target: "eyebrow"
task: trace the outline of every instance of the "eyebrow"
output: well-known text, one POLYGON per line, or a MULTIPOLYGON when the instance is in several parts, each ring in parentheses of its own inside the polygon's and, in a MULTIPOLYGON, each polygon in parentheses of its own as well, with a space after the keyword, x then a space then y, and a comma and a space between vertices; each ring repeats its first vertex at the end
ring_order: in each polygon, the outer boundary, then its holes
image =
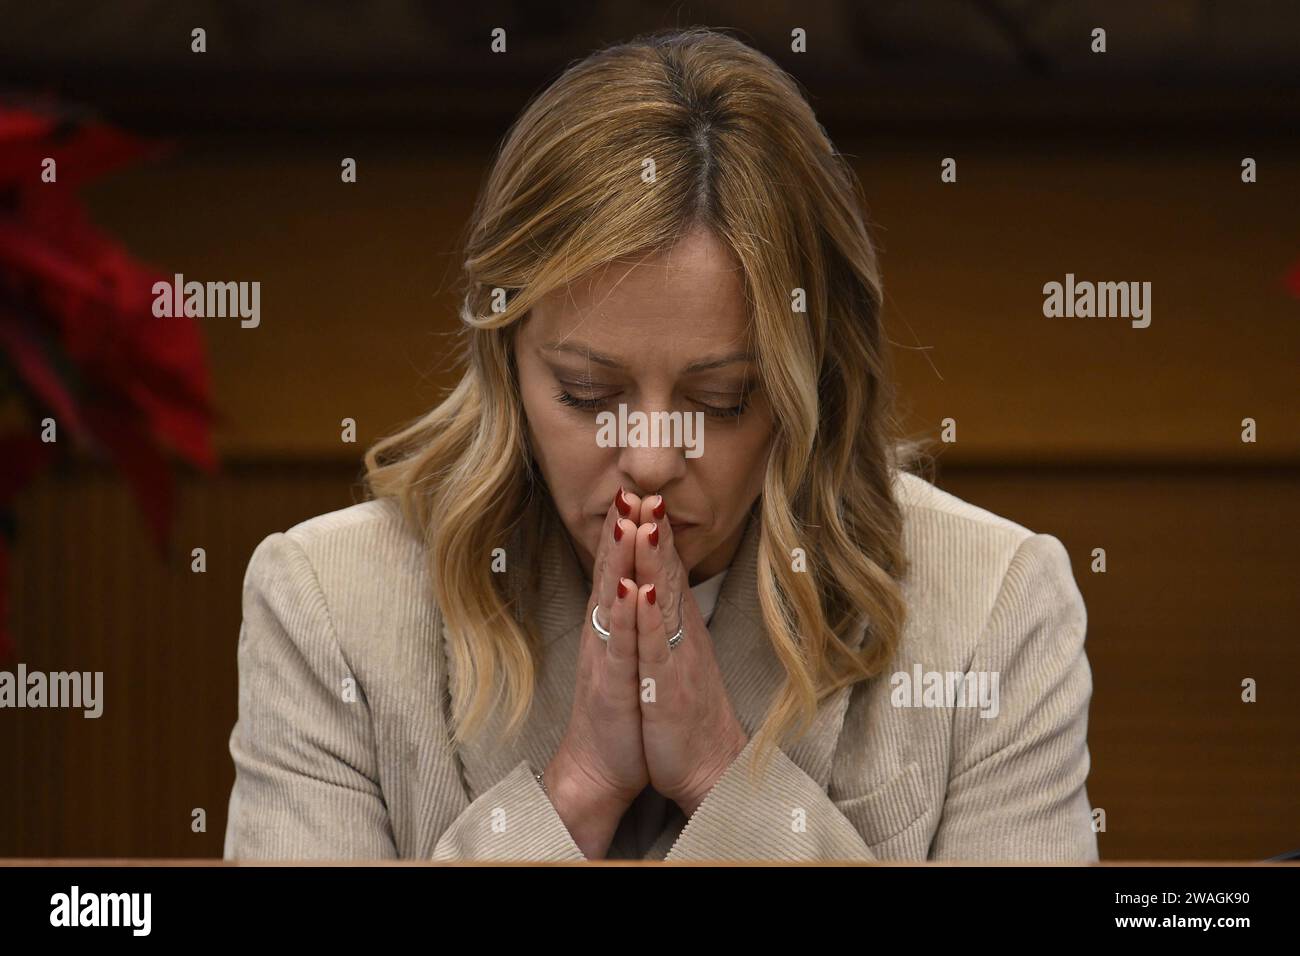
MULTIPOLYGON (((595 364, 621 371, 625 368, 617 359, 592 350, 588 347, 561 342, 545 343, 543 348, 552 351, 571 353, 595 364)), ((714 369, 733 364, 752 361, 753 357, 748 351, 738 351, 732 353, 705 359, 691 364, 684 369, 684 373, 689 373, 714 369)))

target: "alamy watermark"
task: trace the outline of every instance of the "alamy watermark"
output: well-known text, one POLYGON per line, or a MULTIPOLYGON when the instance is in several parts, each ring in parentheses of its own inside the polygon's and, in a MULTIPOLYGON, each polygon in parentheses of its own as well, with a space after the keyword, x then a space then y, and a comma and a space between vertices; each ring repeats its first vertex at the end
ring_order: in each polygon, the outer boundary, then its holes
POLYGON ((1067 273, 1065 283, 1052 281, 1045 284, 1042 291, 1044 296, 1043 313, 1044 317, 1118 317, 1131 319, 1131 327, 1146 328, 1151 324, 1151 282, 1107 282, 1075 281, 1074 273, 1067 273))
POLYGON ((214 318, 239 317, 242 328, 256 328, 260 323, 260 281, 199 282, 195 281, 185 282, 183 274, 178 273, 171 284, 161 280, 152 286, 154 296, 153 315, 157 317, 203 317, 214 318))
POLYGON ((923 671, 921 663, 915 663, 911 672, 899 671, 891 675, 891 704, 895 707, 958 708, 979 708, 981 718, 995 718, 999 712, 999 672, 993 671, 951 672, 923 671))
POLYGON ((51 910, 49 920, 51 926, 71 928, 82 927, 119 927, 131 929, 134 936, 148 936, 151 931, 151 912, 152 894, 148 892, 82 892, 80 886, 73 884, 68 892, 55 893, 50 900, 51 910))
POLYGON ((99 718, 103 711, 103 672, 54 672, 28 671, 24 663, 18 663, 17 672, 0 671, 0 708, 83 708, 83 718, 92 719, 99 718))
POLYGON ((639 411, 628 412, 626 403, 619 403, 617 416, 613 411, 602 411, 597 415, 598 429, 596 439, 598 447, 685 447, 685 458, 699 458, 703 453, 705 412, 684 413, 679 411, 646 413, 639 411))

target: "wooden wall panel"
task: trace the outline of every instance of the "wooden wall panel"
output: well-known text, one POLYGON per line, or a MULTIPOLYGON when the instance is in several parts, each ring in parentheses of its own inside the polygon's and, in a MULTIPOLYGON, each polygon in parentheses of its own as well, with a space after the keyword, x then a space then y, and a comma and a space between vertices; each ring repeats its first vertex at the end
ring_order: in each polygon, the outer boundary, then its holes
MULTIPOLYGON (((1197 151, 1163 149, 1139 142, 1104 151, 1070 142, 1017 147, 965 137, 929 147, 843 142, 862 179, 882 252, 888 331, 894 344, 909 428, 935 435, 944 416, 957 418, 959 441, 946 452, 955 462, 1230 461, 1245 464, 1300 460, 1300 405, 1295 400, 1300 303, 1283 281, 1300 262, 1293 211, 1300 206, 1300 163, 1295 150, 1237 144, 1197 151), (1042 285, 1071 273, 1079 279, 1152 282, 1152 326, 1134 330, 1125 319, 1043 318, 1042 285), (1240 184, 1237 151, 1259 153, 1260 182, 1240 184), (939 183, 939 158, 958 153, 959 182, 939 183), (1258 421, 1259 442, 1240 442, 1240 421, 1249 415, 1258 421)), ((353 417, 363 444, 428 408, 455 380, 457 244, 491 151, 484 145, 297 138, 293 143, 249 136, 236 152, 200 138, 168 165, 131 170, 91 193, 98 216, 141 255, 189 278, 262 282, 262 325, 245 330, 233 319, 203 319, 223 418, 218 441, 228 456, 340 455, 339 420, 353 417), (342 155, 358 156, 358 184, 341 185, 337 166, 342 155)))
POLYGON ((1088 612, 1087 650, 1094 680, 1089 737, 1093 764, 1088 788, 1093 805, 1107 810, 1107 830, 1098 839, 1103 858, 1259 859, 1300 848, 1300 703, 1292 678, 1298 662, 1296 620, 1300 620, 1300 554, 1294 544, 1300 537, 1300 469, 1257 470, 1083 469, 1024 470, 992 467, 952 470, 940 484, 954 493, 1039 532, 1055 534, 1067 548, 1088 612), (1242 703, 1241 681, 1248 676, 1258 681, 1258 702, 1242 703), (1107 572, 1092 573, 1092 550, 1106 549, 1107 572))
POLYGON ((98 469, 67 474, 41 485, 23 500, 15 561, 13 625, 20 643, 18 658, 32 670, 104 671, 104 713, 95 720, 64 709, 0 711, 0 766, 14 769, 16 779, 0 788, 0 856, 219 856, 233 771, 226 743, 237 712, 236 654, 243 573, 253 549, 264 536, 310 516, 351 504, 357 491, 348 483, 357 470, 349 465, 312 464, 236 467, 217 479, 184 483, 171 558, 162 559, 147 541, 132 501, 118 480, 98 469), (208 832, 196 835, 189 827, 192 808, 207 809, 208 832), (207 549, 207 573, 190 572, 190 548, 207 549))

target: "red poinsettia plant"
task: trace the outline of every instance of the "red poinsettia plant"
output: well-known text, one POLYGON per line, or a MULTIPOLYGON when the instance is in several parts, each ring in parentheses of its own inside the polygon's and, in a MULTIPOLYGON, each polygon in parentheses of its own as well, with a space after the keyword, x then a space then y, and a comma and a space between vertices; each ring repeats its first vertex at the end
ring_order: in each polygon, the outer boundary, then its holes
POLYGON ((82 184, 132 162, 167 151, 167 145, 146 142, 85 114, 50 103, 0 99, 0 463, 0 661, 14 658, 15 644, 9 628, 8 583, 12 545, 16 533, 15 498, 40 472, 66 456, 87 455, 109 459, 126 478, 156 547, 165 552, 174 509, 174 458, 210 472, 215 470, 209 373, 198 325, 193 317, 157 318, 152 314, 153 284, 165 276, 134 259, 117 243, 92 225, 76 192, 82 184))

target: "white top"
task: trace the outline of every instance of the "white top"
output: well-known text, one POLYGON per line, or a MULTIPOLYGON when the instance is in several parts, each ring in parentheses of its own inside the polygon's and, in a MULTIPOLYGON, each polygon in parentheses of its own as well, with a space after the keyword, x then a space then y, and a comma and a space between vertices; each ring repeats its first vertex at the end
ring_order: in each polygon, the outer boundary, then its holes
POLYGON ((724 569, 716 575, 692 587, 691 589, 706 624, 710 621, 715 605, 728 569, 724 569))

